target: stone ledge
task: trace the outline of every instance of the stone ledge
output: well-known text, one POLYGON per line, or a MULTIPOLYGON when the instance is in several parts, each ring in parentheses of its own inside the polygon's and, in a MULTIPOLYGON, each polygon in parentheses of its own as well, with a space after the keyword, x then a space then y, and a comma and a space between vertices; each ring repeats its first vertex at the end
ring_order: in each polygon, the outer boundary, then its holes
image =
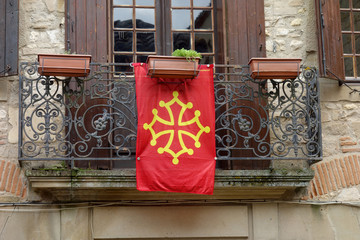
POLYGON ((314 175, 312 171, 308 169, 299 171, 289 170, 288 171, 282 170, 216 170, 214 194, 210 196, 204 195, 177 193, 149 192, 141 192, 136 189, 136 184, 135 169, 119 169, 117 170, 27 170, 26 175, 29 181, 31 189, 39 194, 48 201, 104 201, 127 200, 138 200, 195 199, 242 199, 246 200, 279 199, 286 199, 293 195, 300 188, 306 187, 314 175))

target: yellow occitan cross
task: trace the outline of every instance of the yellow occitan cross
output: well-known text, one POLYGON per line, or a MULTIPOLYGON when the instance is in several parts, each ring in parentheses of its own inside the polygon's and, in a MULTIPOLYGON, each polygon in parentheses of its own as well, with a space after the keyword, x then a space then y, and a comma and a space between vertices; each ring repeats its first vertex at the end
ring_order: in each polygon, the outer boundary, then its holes
POLYGON ((185 122, 182 122, 183 115, 187 109, 193 109, 193 104, 189 101, 186 105, 178 99, 179 94, 176 90, 173 93, 173 99, 168 102, 160 101, 159 104, 160 107, 165 107, 170 117, 170 121, 165 120, 158 116, 158 110, 154 108, 152 112, 154 116, 150 124, 146 123, 143 126, 145 130, 150 130, 152 137, 151 143, 150 141, 151 146, 155 146, 157 144, 157 140, 161 135, 169 134, 169 138, 167 143, 165 147, 159 147, 157 150, 159 154, 163 154, 165 152, 169 153, 173 158, 172 163, 176 166, 179 162, 179 156, 185 153, 189 155, 193 155, 194 150, 186 146, 183 140, 183 135, 186 135, 192 138, 195 142, 194 144, 196 148, 200 148, 201 144, 199 141, 199 139, 203 132, 208 133, 211 131, 209 126, 204 127, 200 122, 199 118, 201 114, 197 109, 194 113, 194 117, 190 120, 185 122), (153 126, 157 121, 165 125, 171 126, 175 126, 174 115, 171 106, 176 103, 181 107, 181 108, 177 122, 178 126, 185 126, 195 124, 198 126, 199 130, 196 135, 184 130, 178 130, 177 136, 182 149, 176 153, 170 149, 175 136, 175 130, 172 129, 166 130, 156 133, 153 126))

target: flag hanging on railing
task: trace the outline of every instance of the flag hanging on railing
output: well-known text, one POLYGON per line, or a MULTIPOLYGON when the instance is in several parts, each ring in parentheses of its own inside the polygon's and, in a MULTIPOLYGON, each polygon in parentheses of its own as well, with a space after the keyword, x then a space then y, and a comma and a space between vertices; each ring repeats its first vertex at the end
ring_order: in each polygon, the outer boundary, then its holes
POLYGON ((138 117, 138 122, 136 156, 136 167, 137 189, 143 191, 153 191, 182 192, 202 194, 212 194, 214 186, 215 164, 216 151, 215 146, 215 112, 213 74, 213 65, 202 65, 198 76, 192 80, 180 81, 176 79, 171 79, 172 82, 165 82, 155 78, 150 78, 147 74, 147 65, 142 63, 135 63, 134 67, 136 83, 136 94, 138 117))

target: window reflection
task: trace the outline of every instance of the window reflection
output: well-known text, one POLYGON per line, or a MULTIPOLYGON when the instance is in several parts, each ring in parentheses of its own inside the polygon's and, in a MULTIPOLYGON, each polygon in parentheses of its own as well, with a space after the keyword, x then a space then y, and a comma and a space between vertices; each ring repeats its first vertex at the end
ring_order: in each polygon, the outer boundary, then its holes
POLYGON ((212 3, 211 5, 211 0, 193 0, 193 6, 196 7, 211 7, 212 3))
POLYGON ((212 29, 212 22, 211 11, 199 10, 194 10, 194 17, 195 29, 212 29))
POLYGON ((353 23, 355 32, 356 31, 360 31, 360 12, 353 12, 353 18, 354 22, 353 23))
POLYGON ((136 5, 139 6, 154 6, 154 0, 136 0, 136 5))
POLYGON ((113 4, 116 5, 131 5, 133 4, 133 0, 113 0, 113 4))
POLYGON ((354 76, 353 69, 353 59, 350 57, 346 57, 344 58, 345 72, 345 76, 353 77, 354 76))
POLYGON ((154 29, 155 25, 155 18, 154 9, 146 9, 138 8, 135 10, 136 18, 136 28, 149 29, 154 29))
POLYGON ((360 8, 360 0, 353 0, 353 8, 360 8))
POLYGON ((341 12, 341 27, 342 31, 350 31, 350 13, 348 12, 341 12))
POLYGON ((340 0, 340 8, 349 8, 349 0, 340 0))
POLYGON ((133 47, 133 33, 128 31, 115 31, 114 34, 114 51, 132 51, 133 47))
POLYGON ((190 0, 172 0, 171 2, 171 6, 174 7, 189 7, 190 5, 190 0))
POLYGON ((133 27, 132 18, 132 8, 114 8, 114 17, 113 15, 114 21, 114 28, 131 28, 133 27))
POLYGON ((190 33, 173 33, 173 50, 184 48, 187 49, 191 49, 191 42, 190 33))
POLYGON ((213 51, 213 45, 212 34, 210 33, 195 33, 195 50, 201 53, 212 53, 213 51))
POLYGON ((153 33, 138 33, 136 34, 137 38, 137 51, 142 52, 155 52, 155 43, 154 45, 155 39, 155 34, 153 33))
POLYGON ((343 52, 346 53, 350 53, 351 55, 352 51, 351 36, 350 34, 343 34, 343 52))
POLYGON ((360 54, 360 34, 356 34, 355 37, 355 44, 356 54, 360 54))
POLYGON ((172 13, 172 29, 176 30, 181 29, 190 29, 191 23, 190 10, 173 10, 172 13))

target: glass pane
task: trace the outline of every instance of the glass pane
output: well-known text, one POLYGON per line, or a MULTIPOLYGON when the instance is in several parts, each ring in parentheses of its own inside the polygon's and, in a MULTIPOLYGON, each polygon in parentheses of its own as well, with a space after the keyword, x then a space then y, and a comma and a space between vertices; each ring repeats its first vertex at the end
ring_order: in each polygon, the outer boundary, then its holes
POLYGON ((132 67, 130 67, 130 63, 134 62, 133 61, 133 56, 131 55, 115 55, 114 57, 114 61, 115 63, 119 63, 122 65, 120 66, 115 66, 115 71, 118 72, 125 72, 123 71, 129 72, 133 72, 132 67))
POLYGON ((356 57, 356 62, 357 76, 355 77, 359 77, 360 75, 360 57, 356 57))
POLYGON ((212 34, 210 33, 195 33, 195 50, 201 53, 212 53, 213 51, 213 41, 212 34))
POLYGON ((139 6, 154 6, 154 0, 136 0, 136 5, 139 6))
POLYGON ((186 49, 191 49, 191 37, 190 33, 173 33, 173 51, 177 49, 185 48, 186 49))
POLYGON ((174 7, 190 7, 190 0, 172 0, 171 2, 171 6, 174 7))
POLYGON ((341 12, 341 27, 342 25, 341 29, 344 31, 348 31, 352 30, 350 28, 350 13, 348 12, 341 12))
POLYGON ((340 0, 340 8, 349 8, 349 0, 340 0))
POLYGON ((155 35, 152 31, 151 33, 137 33, 137 52, 155 52, 155 35))
POLYGON ((353 22, 354 26, 354 30, 356 31, 360 31, 360 12, 353 12, 354 24, 353 22))
POLYGON ((352 51, 351 36, 350 34, 344 34, 342 35, 343 37, 343 52, 346 53, 350 53, 351 55, 352 51))
POLYGON ((356 54, 360 54, 360 34, 356 34, 355 37, 355 48, 356 54))
POLYGON ((352 57, 345 57, 344 60, 345 72, 345 76, 352 77, 354 76, 353 69, 353 62, 352 57))
POLYGON ((196 7, 211 7, 212 5, 212 0, 193 0, 193 6, 196 7))
POLYGON ((211 11, 199 10, 194 10, 194 17, 195 29, 212 29, 212 20, 211 11))
POLYGON ((213 62, 213 57, 211 56, 202 56, 202 59, 200 60, 200 64, 212 64, 213 62))
POLYGON ((136 18, 136 28, 149 29, 154 29, 155 25, 155 13, 154 9, 148 9, 138 8, 135 10, 136 18))
POLYGON ((114 31, 114 51, 124 51, 131 52, 133 48, 133 33, 128 31, 114 31))
POLYGON ((146 63, 147 59, 147 55, 138 55, 137 58, 137 62, 146 63))
POLYGON ((190 10, 173 10, 172 13, 172 29, 190 29, 191 23, 190 10))
POLYGON ((360 0, 353 0, 353 8, 360 8, 360 0))
POLYGON ((133 0, 113 0, 113 5, 131 5, 133 4, 133 0))
POLYGON ((132 8, 114 8, 114 28, 131 28, 133 27, 132 20, 132 8))

